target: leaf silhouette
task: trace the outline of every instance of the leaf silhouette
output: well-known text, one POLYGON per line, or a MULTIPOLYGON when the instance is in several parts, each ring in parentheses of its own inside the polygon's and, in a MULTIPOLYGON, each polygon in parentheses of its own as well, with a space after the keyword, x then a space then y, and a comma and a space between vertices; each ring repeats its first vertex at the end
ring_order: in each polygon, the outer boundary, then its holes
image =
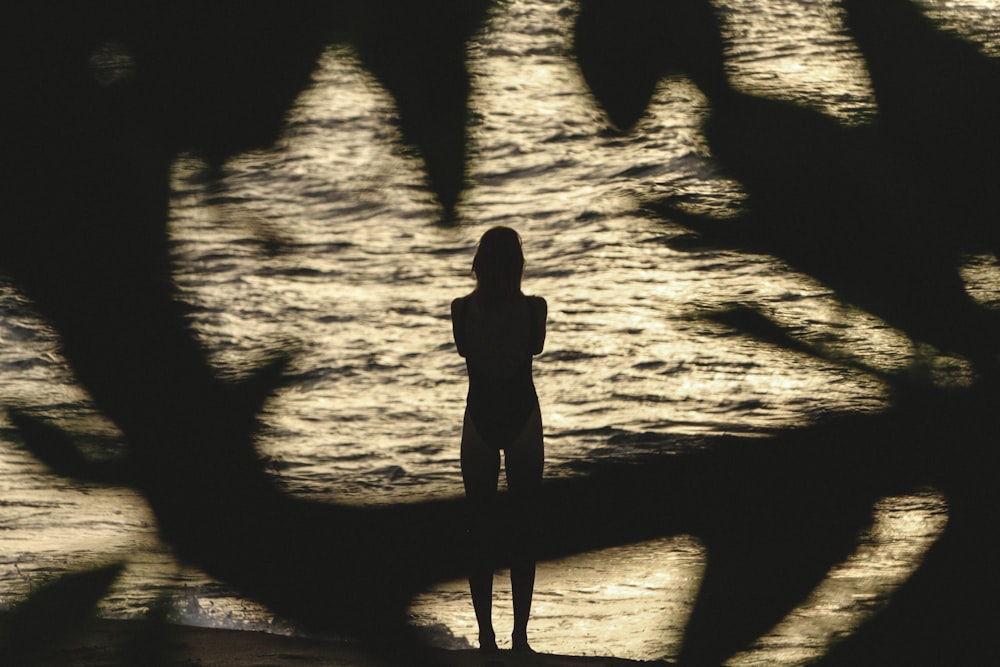
POLYGON ((947 221, 950 243, 966 251, 997 251, 999 230, 994 213, 995 203, 992 194, 999 170, 993 157, 1000 148, 1000 59, 987 56, 970 43, 937 28, 914 3, 903 0, 864 1, 842 0, 849 31, 864 56, 878 106, 877 127, 895 152, 901 156, 901 167, 913 191, 936 193, 927 203, 935 207, 931 214, 947 221))
MULTIPOLYGON (((736 92, 719 77, 707 77, 699 69, 691 72, 688 56, 661 52, 651 56, 663 71, 672 68, 690 74, 696 82, 709 81, 703 88, 712 109, 703 129, 713 156, 728 173, 742 183, 748 195, 748 213, 740 219, 708 224, 707 220, 677 215, 669 200, 659 208, 665 217, 690 226, 715 243, 729 243, 732 248, 776 256, 834 289, 841 298, 872 313, 916 339, 970 358, 983 372, 994 372, 1000 329, 1000 314, 983 310, 968 297, 960 274, 963 228, 939 223, 943 219, 963 219, 975 201, 981 202, 972 220, 988 220, 988 204, 978 192, 978 199, 940 192, 935 186, 914 190, 909 153, 899 154, 888 125, 892 114, 876 127, 846 127, 825 114, 793 104, 736 92), (958 200, 963 201, 956 210, 949 209, 958 200)), ((960 48, 961 59, 947 62, 947 68, 964 68, 970 53, 960 48)), ((693 34, 703 34, 702 15, 685 27, 693 34)), ((604 104, 615 104, 609 92, 597 89, 594 95, 604 104)), ((980 54, 976 72, 992 72, 980 54)), ((596 69, 585 57, 580 63, 585 72, 596 69)), ((923 161, 921 169, 932 173, 939 168, 923 161)), ((928 119, 919 136, 934 132, 928 119)), ((940 138, 940 144, 951 145, 951 136, 940 138)), ((678 21, 693 15, 675 12, 678 21)), ((994 78, 986 78, 982 85, 992 86, 994 78)), ((587 80, 603 81, 596 74, 587 80)))
POLYGON ((40 461, 44 463, 55 473, 80 480, 106 484, 124 484, 130 480, 125 464, 121 462, 100 460, 96 461, 85 456, 70 436, 60 429, 43 421, 32 417, 21 411, 12 410, 7 413, 15 425, 24 444, 40 461))
POLYGON ((645 111, 659 82, 670 73, 687 73, 708 91, 721 91, 726 84, 722 58, 722 43, 711 5, 701 0, 582 0, 574 30, 574 53, 585 80, 615 126, 623 130, 632 128, 645 111))
POLYGON ((429 180, 447 214, 451 214, 465 185, 469 77, 466 65, 468 41, 479 28, 491 4, 492 0, 432 0, 428 2, 414 2, 410 0, 363 0, 353 4, 353 40, 363 63, 382 83, 396 100, 403 137, 417 148, 426 166, 429 180))
POLYGON ((91 570, 67 574, 41 588, 12 610, 4 622, 5 642, 4 649, 11 658, 10 664, 29 664, 33 657, 57 645, 80 627, 82 623, 94 613, 97 604, 120 574, 124 564, 116 563, 91 570))
MULTIPOLYGON (((748 211, 740 219, 714 221, 685 213, 669 199, 654 205, 665 218, 703 234, 708 243, 776 256, 834 289, 840 298, 873 313, 915 339, 966 356, 987 379, 968 392, 949 394, 912 386, 895 397, 903 409, 874 419, 858 418, 801 434, 821 437, 832 455, 819 466, 857 461, 858 469, 839 468, 837 474, 794 464, 796 452, 767 449, 767 459, 744 461, 732 485, 734 494, 723 517, 700 519, 710 557, 703 587, 686 636, 682 663, 717 664, 788 610, 820 577, 836 556, 844 554, 878 491, 926 482, 946 490, 952 503, 949 529, 886 615, 828 657, 829 664, 894 664, 946 664, 956 659, 946 646, 960 646, 961 662, 989 651, 963 601, 976 597, 968 580, 982 579, 989 592, 998 590, 993 568, 980 560, 970 572, 962 559, 994 549, 985 545, 998 508, 994 482, 973 473, 995 459, 989 436, 995 429, 982 402, 994 394, 999 317, 969 300, 958 271, 963 250, 996 247, 993 209, 983 180, 996 180, 996 165, 983 161, 980 146, 994 147, 997 135, 996 113, 997 69, 990 59, 932 28, 909 1, 844 0, 849 25, 870 64, 881 113, 873 127, 846 127, 826 115, 799 106, 739 93, 713 81, 710 85, 678 55, 661 68, 684 71, 703 88, 712 109, 704 129, 713 156, 748 192, 748 211), (852 451, 853 429, 863 434, 867 456, 852 451), (947 454, 943 443, 963 442, 962 454, 947 454), (765 460, 788 476, 768 477, 765 460), (748 489, 757 478, 766 491, 748 489), (948 613, 934 606, 939 594, 948 613), (774 450, 789 458, 769 459, 774 450), (952 578, 959 584, 944 594, 952 578)), ((744 309, 723 318, 746 333, 795 349, 800 345, 744 309)), ((617 125, 622 114, 603 82, 613 69, 601 73, 582 52, 581 64, 594 93, 617 125)), ((625 120, 636 118, 639 85, 630 84, 625 120)))

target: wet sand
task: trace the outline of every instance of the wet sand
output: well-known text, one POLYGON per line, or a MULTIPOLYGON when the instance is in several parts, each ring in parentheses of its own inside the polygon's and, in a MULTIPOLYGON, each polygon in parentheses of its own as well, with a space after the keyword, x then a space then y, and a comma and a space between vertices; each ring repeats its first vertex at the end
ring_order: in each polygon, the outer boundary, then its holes
MULTIPOLYGON (((199 667, 276 667, 312 665, 333 665, 339 667, 398 667, 399 663, 378 655, 355 643, 290 637, 257 632, 170 625, 157 630, 155 641, 148 638, 144 624, 130 621, 99 620, 91 623, 73 639, 61 647, 52 649, 44 658, 34 664, 49 667, 117 667, 134 663, 136 646, 149 657, 150 640, 163 648, 155 658, 160 664, 199 667)), ((664 661, 636 661, 610 657, 515 653, 503 650, 493 654, 482 654, 473 649, 459 650, 431 649, 426 664, 448 667, 633 667, 637 666, 662 667, 672 664, 664 661)))

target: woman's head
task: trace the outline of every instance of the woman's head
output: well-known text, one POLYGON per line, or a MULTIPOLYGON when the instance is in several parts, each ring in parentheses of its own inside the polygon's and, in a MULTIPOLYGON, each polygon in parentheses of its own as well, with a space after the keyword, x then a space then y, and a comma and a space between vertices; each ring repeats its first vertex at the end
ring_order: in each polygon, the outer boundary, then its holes
POLYGON ((521 281, 524 265, 524 259, 520 237, 516 231, 508 227, 497 226, 486 231, 481 238, 473 262, 473 272, 477 281, 476 290, 487 306, 513 298, 521 293, 521 281))

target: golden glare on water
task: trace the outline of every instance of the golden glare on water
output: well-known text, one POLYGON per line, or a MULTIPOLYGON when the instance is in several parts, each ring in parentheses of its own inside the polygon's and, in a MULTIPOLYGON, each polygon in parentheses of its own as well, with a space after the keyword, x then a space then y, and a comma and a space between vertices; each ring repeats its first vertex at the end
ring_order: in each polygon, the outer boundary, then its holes
MULTIPOLYGON (((621 547, 605 549, 584 555, 539 564, 530 630, 533 648, 541 652, 574 655, 608 655, 626 658, 647 659, 651 656, 677 655, 704 568, 705 548, 689 536, 678 536, 621 547)), ((461 581, 442 585, 417 598, 410 610, 419 625, 445 624, 458 637, 475 646, 478 629, 467 600, 467 582, 461 581)), ((513 622, 509 574, 505 569, 495 575, 494 621, 501 649, 509 646, 509 632, 513 622)))
POLYGON ((723 31, 731 40, 727 63, 734 85, 747 92, 796 102, 844 119, 857 114, 862 107, 855 102, 845 103, 847 99, 866 100, 866 105, 872 108, 872 91, 866 68, 860 54, 845 34, 843 12, 834 3, 818 5, 805 13, 798 0, 738 0, 719 3, 731 10, 721 13, 723 31), (768 57, 760 57, 761 50, 768 52, 768 57), (748 49, 746 44, 754 44, 756 48, 748 49), (838 92, 830 96, 831 89, 838 92))

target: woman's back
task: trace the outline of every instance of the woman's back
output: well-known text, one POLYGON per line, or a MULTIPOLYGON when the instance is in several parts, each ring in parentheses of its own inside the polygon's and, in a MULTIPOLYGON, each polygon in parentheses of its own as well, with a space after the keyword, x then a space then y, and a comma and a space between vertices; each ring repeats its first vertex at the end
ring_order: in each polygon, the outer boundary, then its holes
POLYGON ((545 331, 546 304, 543 298, 519 296, 489 308, 485 308, 476 292, 453 301, 452 312, 455 339, 459 353, 466 358, 469 377, 468 412, 481 437, 499 450, 505 448, 522 429, 530 415, 539 408, 532 376, 532 357, 543 349, 545 331))
POLYGON ((487 378, 503 379, 512 377, 520 371, 525 363, 530 363, 531 356, 540 352, 544 341, 544 300, 538 297, 520 297, 486 308, 478 296, 474 293, 461 299, 461 311, 457 323, 456 339, 459 343, 459 351, 477 371, 487 378))

